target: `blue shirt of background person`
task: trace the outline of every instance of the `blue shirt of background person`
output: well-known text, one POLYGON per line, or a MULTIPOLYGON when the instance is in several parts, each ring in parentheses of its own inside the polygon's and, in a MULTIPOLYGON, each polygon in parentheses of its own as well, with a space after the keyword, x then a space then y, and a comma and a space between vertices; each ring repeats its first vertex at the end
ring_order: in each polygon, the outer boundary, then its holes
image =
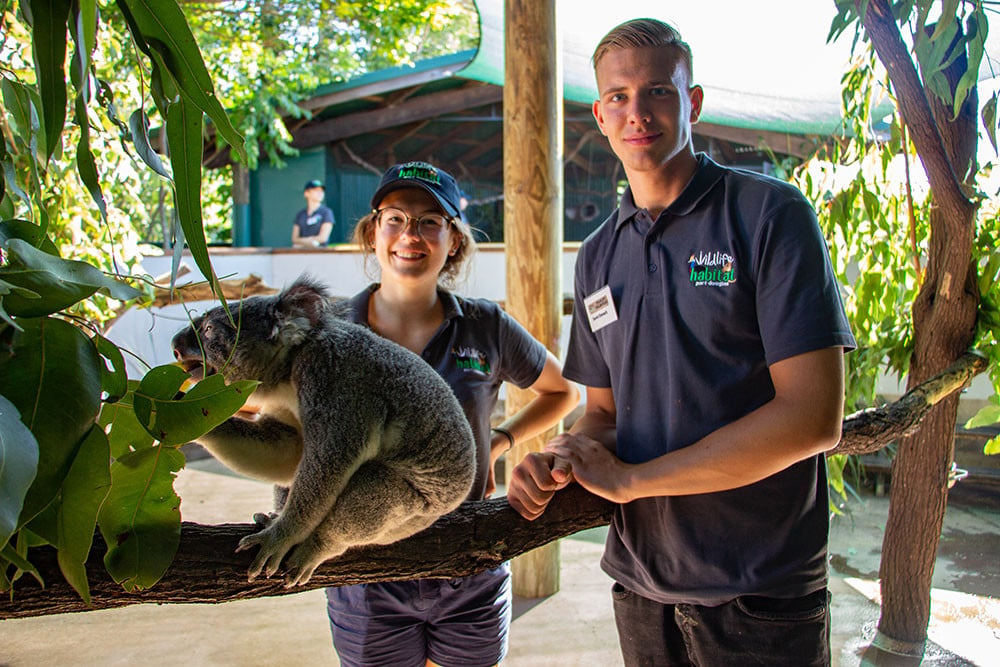
POLYGON ((320 180, 310 180, 305 184, 303 195, 307 205, 297 213, 294 219, 291 239, 293 247, 319 247, 327 244, 335 222, 333 212, 323 204, 325 193, 325 186, 320 180))

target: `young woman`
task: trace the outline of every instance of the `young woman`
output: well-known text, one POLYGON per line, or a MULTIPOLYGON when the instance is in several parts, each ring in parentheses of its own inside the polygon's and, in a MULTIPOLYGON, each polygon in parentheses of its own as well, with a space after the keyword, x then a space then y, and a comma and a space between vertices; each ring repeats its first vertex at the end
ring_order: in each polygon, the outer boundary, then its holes
MULTIPOLYGON (((558 423, 579 401, 578 389, 562 377, 559 361, 514 320, 491 301, 459 297, 444 288, 460 277, 476 247, 460 209, 460 190, 451 175, 425 162, 395 165, 386 172, 371 201, 372 212, 360 220, 354 233, 367 258, 375 257, 381 280, 352 298, 352 317, 377 333, 421 355, 450 384, 465 412, 476 439, 478 468, 470 499, 481 500, 494 491, 493 463, 516 442, 537 435, 558 423), (534 391, 535 397, 525 407, 492 430, 489 422, 503 381, 534 391)), ((334 645, 343 665, 481 667, 497 664, 505 656, 511 613, 510 570, 507 563, 496 569, 462 578, 368 584, 326 589, 334 645)))

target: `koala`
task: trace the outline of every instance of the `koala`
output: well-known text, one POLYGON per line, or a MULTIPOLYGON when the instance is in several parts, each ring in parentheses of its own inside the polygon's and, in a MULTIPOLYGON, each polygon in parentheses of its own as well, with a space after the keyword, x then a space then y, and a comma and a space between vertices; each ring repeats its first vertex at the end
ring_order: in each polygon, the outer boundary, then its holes
POLYGON ((336 314, 337 307, 321 286, 303 277, 276 296, 251 297, 231 305, 232 321, 221 306, 211 309, 173 337, 174 356, 188 372, 222 373, 227 380, 259 380, 251 401, 261 407, 257 419, 231 418, 197 440, 221 461, 237 472, 289 488, 277 513, 254 515, 262 530, 241 540, 238 551, 261 547, 248 571, 248 579, 275 574, 284 559, 285 587, 306 583, 320 563, 358 545, 389 544, 422 530, 466 500, 475 476, 475 445, 470 425, 449 385, 418 355, 336 314))

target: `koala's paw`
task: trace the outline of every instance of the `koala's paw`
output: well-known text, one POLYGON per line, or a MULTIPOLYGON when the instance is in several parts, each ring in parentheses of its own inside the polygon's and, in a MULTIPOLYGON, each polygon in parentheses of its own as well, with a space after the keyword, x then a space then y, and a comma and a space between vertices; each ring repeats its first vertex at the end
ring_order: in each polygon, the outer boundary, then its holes
POLYGON ((267 513, 255 513, 253 516, 253 520, 257 527, 262 529, 266 528, 274 522, 280 514, 277 512, 271 512, 267 513))
POLYGON ((238 552, 251 549, 255 546, 260 546, 259 550, 248 570, 248 581, 252 582, 263 572, 266 578, 276 573, 285 555, 294 545, 294 541, 280 538, 274 529, 276 524, 272 523, 269 527, 257 533, 244 537, 240 542, 236 550, 238 552))
POLYGON ((315 537, 311 536, 292 551, 285 563, 285 587, 290 588, 307 583, 317 567, 325 561, 342 553, 344 549, 332 549, 328 547, 323 547, 315 537))

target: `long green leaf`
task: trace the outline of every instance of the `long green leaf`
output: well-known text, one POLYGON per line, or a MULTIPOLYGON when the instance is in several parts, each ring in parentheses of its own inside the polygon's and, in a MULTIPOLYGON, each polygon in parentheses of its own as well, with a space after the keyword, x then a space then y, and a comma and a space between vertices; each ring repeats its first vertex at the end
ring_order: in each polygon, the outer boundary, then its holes
POLYGON ((996 134, 997 126, 997 106, 998 96, 995 91, 988 101, 983 106, 981 114, 983 126, 995 153, 999 151, 998 147, 996 134))
MULTIPOLYGON (((97 39, 98 10, 96 0, 76 0, 72 7, 72 14, 71 33, 75 42, 79 60, 81 75, 89 71, 93 52, 96 47, 97 39)), ((89 97, 89 93, 81 90, 80 93, 89 97)))
POLYGON ((32 29, 32 42, 37 80, 41 98, 46 139, 45 154, 47 158, 52 156, 60 142, 66 116, 66 89, 65 62, 67 46, 67 27, 71 3, 67 0, 28 0, 33 18, 32 29))
POLYGON ((171 175, 163 163, 159 155, 150 144, 148 133, 148 118, 144 111, 141 107, 131 114, 128 124, 133 144, 139 157, 151 168, 157 173, 170 180, 171 175))
POLYGON ((956 85, 955 98, 953 104, 953 118, 957 118, 963 105, 971 92, 978 85, 978 76, 980 65, 984 56, 986 39, 988 34, 988 21, 981 7, 968 16, 965 35, 966 45, 966 68, 956 85))
POLYGON ((203 144, 202 134, 203 115, 200 109, 181 95, 177 101, 169 105, 167 112, 167 130, 170 160, 174 177, 175 195, 175 208, 191 254, 201 272, 209 281, 215 293, 222 299, 221 288, 210 260, 203 227, 201 207, 201 167, 203 144))
POLYGON ((109 447, 107 436, 100 428, 93 427, 82 443, 62 487, 57 521, 58 533, 58 549, 57 560, 64 576, 86 603, 90 602, 89 585, 85 565, 91 549, 99 511, 110 490, 111 482, 109 447))
POLYGON ((24 147, 29 147, 32 137, 40 130, 37 116, 32 106, 32 100, 27 88, 21 83, 4 77, 0 82, 4 106, 7 112, 10 125, 15 137, 21 140, 24 147))
POLYGON ((103 536, 109 548, 105 558, 105 564, 110 575, 129 592, 149 588, 163 576, 173 559, 180 541, 180 500, 172 486, 176 473, 185 465, 184 455, 175 448, 157 446, 127 454, 111 465, 112 488, 101 510, 98 521, 103 536))
POLYGON ((105 395, 104 400, 109 403, 114 403, 124 396, 128 390, 128 381, 125 360, 120 348, 102 335, 96 334, 92 339, 99 353, 105 362, 101 364, 102 378, 102 391, 105 395))
POLYGON ((31 431, 38 443, 39 455, 37 474, 26 497, 21 515, 21 524, 29 520, 48 505, 59 491, 82 440, 92 427, 99 408, 101 382, 98 353, 90 339, 72 324, 60 319, 18 319, 23 331, 8 330, 9 340, 3 341, 4 354, 0 356, 0 374, 4 395, 20 413, 22 421, 31 431))
POLYGON ((77 98, 75 106, 75 115, 80 131, 76 154, 77 170, 81 180, 97 206, 103 221, 107 221, 107 207, 101 186, 95 160, 90 147, 90 127, 86 103, 82 95, 77 98))
POLYGON ((243 138, 234 128, 215 94, 213 84, 194 37, 180 7, 175 0, 123 0, 128 7, 132 17, 149 47, 159 53, 183 94, 212 119, 220 134, 239 156, 245 161, 246 157, 243 138))
POLYGON ((9 400, 0 394, 0 545, 5 544, 17 528, 25 497, 37 471, 39 454, 37 441, 31 432, 21 421, 19 412, 9 400))

